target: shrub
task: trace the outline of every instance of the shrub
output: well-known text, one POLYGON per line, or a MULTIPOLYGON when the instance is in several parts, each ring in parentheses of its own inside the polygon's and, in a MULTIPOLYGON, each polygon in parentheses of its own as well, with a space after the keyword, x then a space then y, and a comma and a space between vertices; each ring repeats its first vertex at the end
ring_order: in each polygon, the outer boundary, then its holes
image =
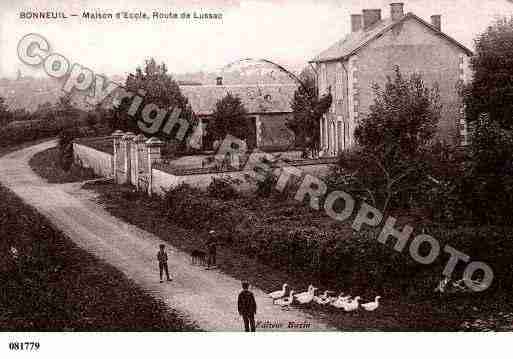
POLYGON ((232 208, 222 201, 212 200, 208 201, 206 193, 187 184, 181 184, 167 191, 163 197, 162 209, 166 217, 170 220, 186 228, 205 230, 215 228, 220 229, 224 229, 233 225, 235 219, 232 212, 232 208))
POLYGON ((233 187, 240 182, 228 176, 219 178, 214 178, 208 187, 207 190, 208 195, 211 197, 222 200, 231 200, 235 199, 239 197, 237 190, 233 187))
POLYGON ((259 197, 263 198, 267 198, 271 196, 271 194, 275 191, 278 178, 277 177, 274 173, 270 172, 266 172, 261 180, 257 181, 256 182, 256 190, 255 194, 259 197))

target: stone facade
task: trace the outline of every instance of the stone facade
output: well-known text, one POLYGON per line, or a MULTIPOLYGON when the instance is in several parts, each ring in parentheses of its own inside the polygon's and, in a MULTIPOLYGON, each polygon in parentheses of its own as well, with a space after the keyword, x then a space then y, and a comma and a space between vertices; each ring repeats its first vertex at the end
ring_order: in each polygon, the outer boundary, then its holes
POLYGON ((334 100, 332 106, 321 124, 321 147, 327 155, 337 155, 341 151, 354 145, 354 129, 359 118, 365 115, 374 100, 374 92, 372 87, 375 83, 383 87, 388 76, 393 75, 395 66, 399 66, 402 76, 409 76, 412 72, 420 73, 428 87, 439 87, 442 110, 438 134, 441 139, 451 143, 466 144, 466 128, 462 100, 458 90, 461 85, 471 80, 471 74, 469 67, 470 51, 443 33, 436 27, 410 13, 393 19, 378 20, 366 30, 361 28, 327 50, 312 61, 316 66, 318 74, 318 84, 321 95, 330 89, 334 100))

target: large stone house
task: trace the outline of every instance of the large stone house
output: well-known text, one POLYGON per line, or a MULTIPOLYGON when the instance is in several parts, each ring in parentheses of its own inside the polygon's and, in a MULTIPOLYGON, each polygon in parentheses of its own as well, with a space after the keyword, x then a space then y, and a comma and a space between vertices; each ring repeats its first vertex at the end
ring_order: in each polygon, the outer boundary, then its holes
POLYGON ((442 114, 438 134, 444 141, 461 144, 466 144, 466 127, 462 101, 458 91, 458 86, 470 80, 469 60, 472 54, 470 50, 443 32, 441 26, 441 15, 432 15, 430 24, 412 13, 404 14, 403 3, 392 3, 390 7, 390 17, 381 19, 381 9, 364 9, 361 14, 351 15, 351 33, 339 41, 310 61, 316 69, 319 92, 326 93, 330 87, 333 98, 332 106, 321 123, 321 146, 328 155, 335 155, 354 145, 353 133, 358 120, 367 112, 374 99, 373 84, 384 85, 387 76, 392 75, 396 64, 404 76, 415 72, 420 73, 427 86, 439 86, 442 108, 442 114))
POLYGON ((229 93, 240 98, 248 113, 247 122, 248 131, 246 140, 250 148, 256 147, 263 150, 284 150, 291 149, 294 145, 294 134, 286 127, 286 122, 292 115, 291 104, 297 84, 267 84, 245 85, 224 85, 221 78, 217 78, 217 85, 180 86, 181 92, 188 100, 195 114, 204 125, 205 130, 202 140, 202 148, 211 150, 214 139, 209 134, 208 124, 215 109, 216 102, 229 93))

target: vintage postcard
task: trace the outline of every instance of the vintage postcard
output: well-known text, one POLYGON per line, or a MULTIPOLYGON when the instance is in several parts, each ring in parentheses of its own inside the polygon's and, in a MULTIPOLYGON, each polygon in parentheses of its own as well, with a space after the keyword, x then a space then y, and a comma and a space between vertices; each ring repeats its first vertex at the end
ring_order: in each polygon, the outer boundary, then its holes
MULTIPOLYGON (((303 333, 390 332, 512 332, 513 321, 513 0, 402 0, 146 0, 3 0, 0 6, 0 276, 0 344, 9 358, 19 352, 50 353, 44 332, 70 335, 85 353, 95 340, 86 333, 125 333, 126 343, 143 340, 132 332, 177 338, 177 332, 222 332, 221 341, 237 332, 243 333, 280 332, 276 338, 305 338, 303 333)), ((194 333, 191 349, 207 335, 194 333)))

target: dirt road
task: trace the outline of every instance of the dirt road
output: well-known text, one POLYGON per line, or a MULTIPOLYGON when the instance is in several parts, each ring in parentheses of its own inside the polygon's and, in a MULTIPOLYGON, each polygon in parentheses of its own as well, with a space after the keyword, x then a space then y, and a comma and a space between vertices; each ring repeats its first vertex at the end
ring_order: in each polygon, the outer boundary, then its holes
MULTIPOLYGON (((49 184, 34 173, 28 165, 28 161, 34 154, 56 145, 55 141, 49 141, 8 154, 0 158, 0 182, 12 190, 27 203, 34 207, 75 242, 79 246, 116 267, 143 289, 192 320, 202 329, 221 331, 240 331, 242 324, 236 310, 236 297, 240 289, 240 281, 216 271, 208 271, 196 266, 192 266, 188 255, 171 247, 167 244, 170 268, 174 281, 169 283, 159 283, 156 256, 159 244, 164 242, 150 233, 128 224, 110 215, 94 201, 94 194, 81 188, 82 183, 62 184, 49 184)), ((313 331, 330 329, 327 325, 296 309, 285 311, 273 304, 260 289, 253 288, 258 306, 257 321, 281 324, 282 328, 275 328, 271 330, 288 329, 289 322, 310 324, 307 328, 295 329, 313 331)))

